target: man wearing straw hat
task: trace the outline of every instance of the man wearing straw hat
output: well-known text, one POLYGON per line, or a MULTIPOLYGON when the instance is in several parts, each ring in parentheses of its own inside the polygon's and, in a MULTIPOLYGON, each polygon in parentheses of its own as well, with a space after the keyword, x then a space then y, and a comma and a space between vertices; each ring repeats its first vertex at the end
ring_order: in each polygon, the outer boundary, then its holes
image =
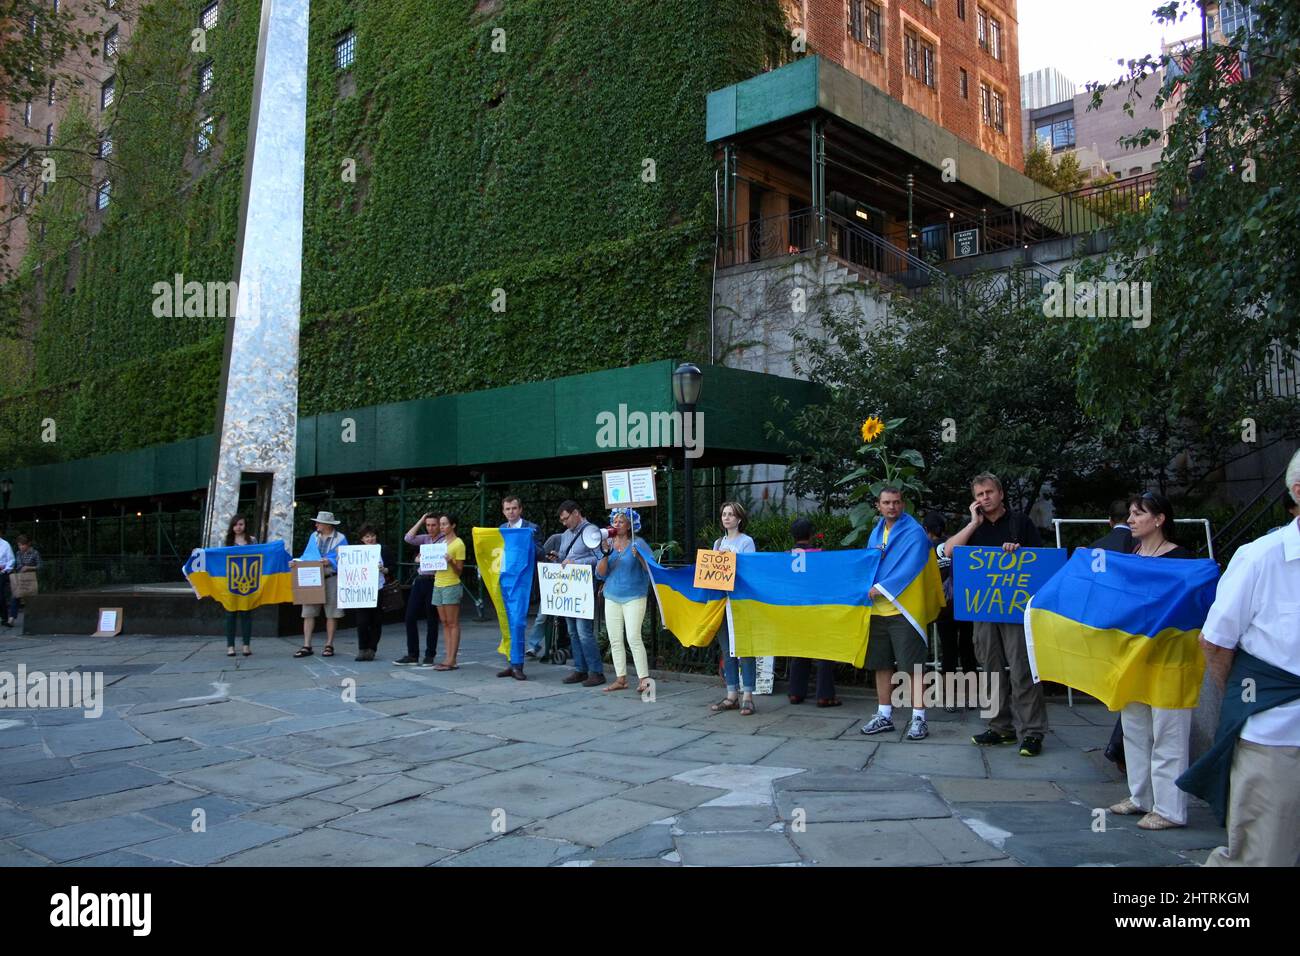
MULTIPOLYGON (((347 545, 347 538, 336 529, 340 523, 331 512, 321 511, 315 518, 315 531, 308 539, 299 561, 322 560, 328 562, 322 570, 327 602, 323 606, 326 622, 326 644, 321 656, 330 657, 334 656, 334 641, 337 621, 344 616, 337 606, 337 552, 339 547, 347 545)), ((316 618, 322 612, 322 605, 302 605, 304 645, 295 652, 294 658, 309 656, 313 653, 311 644, 316 618)))

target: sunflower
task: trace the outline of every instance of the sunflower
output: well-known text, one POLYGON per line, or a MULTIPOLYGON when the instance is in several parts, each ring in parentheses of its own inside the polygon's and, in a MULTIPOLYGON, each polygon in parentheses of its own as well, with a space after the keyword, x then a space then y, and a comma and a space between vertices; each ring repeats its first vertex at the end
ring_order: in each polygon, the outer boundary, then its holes
POLYGON ((861 436, 864 442, 870 443, 882 433, 885 429, 883 422, 877 416, 871 416, 864 421, 861 427, 861 436))

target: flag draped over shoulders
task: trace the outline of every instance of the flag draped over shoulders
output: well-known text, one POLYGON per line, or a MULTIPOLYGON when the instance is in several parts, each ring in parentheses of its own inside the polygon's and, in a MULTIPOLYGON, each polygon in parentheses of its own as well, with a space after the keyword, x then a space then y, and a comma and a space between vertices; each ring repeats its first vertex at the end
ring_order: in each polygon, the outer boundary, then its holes
POLYGON ((1080 548, 1030 601, 1025 612, 1026 637, 1034 680, 1052 680, 1091 694, 1115 711, 1134 701, 1162 708, 1196 707, 1205 663, 1197 640, 1215 596, 1220 569, 1209 559, 1162 559, 1110 552, 1096 559, 1091 550, 1080 548))
POLYGON ((533 529, 527 527, 513 528, 472 528, 475 558, 479 574, 497 612, 498 622, 502 638, 497 652, 509 655, 512 663, 523 663, 526 624, 536 560, 533 529))
POLYGON ((270 543, 230 547, 194 549, 182 570, 198 598, 213 597, 228 611, 245 611, 267 604, 288 603, 292 601, 290 554, 283 542, 275 541, 270 543))
POLYGON ((922 525, 910 514, 903 513, 899 516, 889 534, 887 547, 884 540, 885 520, 877 522, 869 538, 868 549, 884 550, 873 584, 896 608, 928 644, 928 626, 935 620, 946 603, 936 553, 922 525))

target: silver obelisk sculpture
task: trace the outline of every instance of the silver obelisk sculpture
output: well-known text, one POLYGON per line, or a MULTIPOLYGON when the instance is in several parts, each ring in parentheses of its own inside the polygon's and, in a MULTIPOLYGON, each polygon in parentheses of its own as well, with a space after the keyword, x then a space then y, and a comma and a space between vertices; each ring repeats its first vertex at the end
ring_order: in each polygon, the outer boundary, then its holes
POLYGON ((263 541, 281 540, 292 546, 298 388, 299 330, 301 290, 309 0, 263 0, 236 249, 238 305, 227 326, 217 418, 217 453, 207 499, 204 537, 208 547, 222 545, 227 521, 238 510, 241 482, 256 483, 257 503, 248 528, 263 541))

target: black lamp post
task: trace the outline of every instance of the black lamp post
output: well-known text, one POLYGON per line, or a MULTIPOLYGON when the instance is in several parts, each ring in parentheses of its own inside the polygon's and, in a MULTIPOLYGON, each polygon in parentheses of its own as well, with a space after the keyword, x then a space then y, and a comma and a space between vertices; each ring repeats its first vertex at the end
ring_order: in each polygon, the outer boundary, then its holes
MULTIPOLYGON (((674 371, 672 375, 674 397, 678 410, 683 416, 682 429, 685 434, 686 416, 693 415, 701 392, 703 376, 701 371, 696 365, 689 363, 682 363, 674 371)), ((684 460, 683 468, 684 476, 685 498, 683 547, 685 559, 691 560, 695 544, 692 459, 683 448, 684 460)))
POLYGON ((12 480, 6 477, 0 481, 0 498, 3 502, 3 525, 0 530, 7 531, 9 524, 9 504, 13 486, 12 480))

